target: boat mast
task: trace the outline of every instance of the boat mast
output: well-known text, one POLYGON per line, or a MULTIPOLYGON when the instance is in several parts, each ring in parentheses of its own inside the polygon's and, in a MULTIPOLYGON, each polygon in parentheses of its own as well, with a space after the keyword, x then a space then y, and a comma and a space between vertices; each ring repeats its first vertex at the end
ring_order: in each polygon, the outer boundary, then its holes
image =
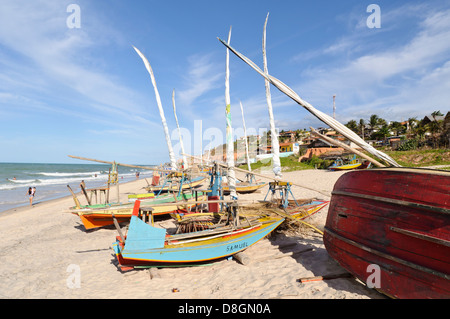
POLYGON ((249 172, 251 172, 251 168, 249 155, 249 151, 247 138, 245 122, 244 115, 243 107, 241 102, 240 100, 240 105, 242 116, 243 126, 244 132, 245 144, 246 156, 248 168, 249 172))
POLYGON ((168 148, 169 152, 169 156, 172 170, 176 170, 177 169, 175 157, 173 150, 169 133, 166 120, 159 93, 156 85, 156 81, 154 76, 153 71, 148 60, 137 48, 133 46, 133 47, 143 61, 146 68, 150 75, 151 79, 154 89, 157 103, 165 135, 166 141, 168 148))
MULTIPOLYGON (((273 171, 276 178, 282 178, 281 168, 281 164, 279 156, 279 143, 274 121, 273 111, 271 99, 270 86, 270 82, 265 78, 265 83, 266 97, 268 108, 270 125, 271 137, 271 141, 273 158, 273 171)), ((268 74, 267 62, 266 51, 266 28, 269 14, 268 12, 265 22, 263 32, 263 38, 262 45, 264 68, 264 73, 268 74)))
MULTIPOLYGON (((238 199, 236 188, 236 181, 234 167, 234 149, 232 129, 231 120, 231 108, 229 84, 229 51, 227 48, 226 55, 226 65, 225 88, 226 117, 226 139, 227 177, 229 186, 230 194, 231 199, 238 199)), ((231 35, 231 26, 230 28, 228 38, 228 44, 230 43, 231 35)))
POLYGON ((179 126, 178 119, 176 114, 175 95, 175 89, 173 89, 172 98, 174 114, 178 131, 179 135, 180 145, 181 145, 182 155, 184 167, 186 169, 188 168, 188 164, 186 159, 183 141, 182 138, 181 131, 179 126))

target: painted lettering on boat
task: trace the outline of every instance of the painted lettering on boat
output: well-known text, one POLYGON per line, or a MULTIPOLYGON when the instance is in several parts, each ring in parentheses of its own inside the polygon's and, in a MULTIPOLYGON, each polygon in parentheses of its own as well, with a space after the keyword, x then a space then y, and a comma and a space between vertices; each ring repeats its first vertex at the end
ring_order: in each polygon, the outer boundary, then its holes
POLYGON ((226 251, 227 252, 232 252, 243 249, 249 246, 247 242, 242 242, 240 243, 232 244, 227 246, 226 251))

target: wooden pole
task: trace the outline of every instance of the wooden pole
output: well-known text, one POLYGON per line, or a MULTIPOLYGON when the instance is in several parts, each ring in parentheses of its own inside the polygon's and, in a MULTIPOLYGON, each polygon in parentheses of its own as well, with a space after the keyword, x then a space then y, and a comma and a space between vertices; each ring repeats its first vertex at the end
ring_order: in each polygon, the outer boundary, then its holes
POLYGON ((317 281, 329 280, 333 279, 344 278, 350 278, 354 276, 349 273, 342 273, 340 274, 331 274, 322 276, 318 276, 310 277, 299 278, 298 281, 302 283, 317 281))
POLYGON ((341 147, 365 159, 369 161, 373 164, 378 167, 385 167, 385 165, 384 165, 372 158, 363 153, 356 150, 345 144, 328 137, 323 135, 316 131, 311 127, 310 126, 311 131, 313 134, 318 136, 322 139, 336 146, 341 147))
POLYGON ((74 193, 69 185, 67 185, 68 188, 73 197, 75 204, 78 209, 82 208, 81 207, 80 203, 78 199, 74 193))
MULTIPOLYGON (((116 165, 124 166, 125 167, 138 168, 148 170, 156 171, 169 172, 186 173, 185 171, 175 170, 170 170, 170 171, 155 167, 150 167, 135 165, 120 163, 116 163, 116 165)), ((115 162, 88 158, 78 156, 68 155, 69 157, 82 160, 90 161, 108 164, 112 164, 115 162)), ((207 174, 195 173, 195 175, 206 176, 207 176, 207 174)))
POLYGON ((125 238, 122 233, 121 229, 117 220, 114 214, 112 213, 113 222, 116 228, 123 243, 125 243, 125 238))
POLYGON ((86 191, 83 185, 81 183, 80 185, 81 189, 83 194, 84 194, 86 199, 88 203, 88 205, 91 205, 91 203, 89 199, 86 191))

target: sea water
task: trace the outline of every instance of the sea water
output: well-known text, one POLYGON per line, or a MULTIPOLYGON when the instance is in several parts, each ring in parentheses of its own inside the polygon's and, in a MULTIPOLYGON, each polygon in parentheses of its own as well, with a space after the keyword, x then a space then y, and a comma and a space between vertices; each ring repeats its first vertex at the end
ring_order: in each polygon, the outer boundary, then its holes
MULTIPOLYGON (((29 187, 36 187, 36 194, 32 203, 38 203, 47 200, 59 198, 71 195, 67 185, 69 185, 75 194, 81 192, 80 185, 81 181, 85 181, 86 189, 106 186, 111 165, 105 164, 54 164, 32 163, 0 163, 0 213, 9 209, 22 206, 29 205, 29 201, 27 193, 29 187)), ((152 176, 152 172, 135 168, 131 168, 119 166, 118 170, 119 174, 119 183, 131 181, 136 179, 136 172, 139 172, 139 178, 147 178, 152 176)))

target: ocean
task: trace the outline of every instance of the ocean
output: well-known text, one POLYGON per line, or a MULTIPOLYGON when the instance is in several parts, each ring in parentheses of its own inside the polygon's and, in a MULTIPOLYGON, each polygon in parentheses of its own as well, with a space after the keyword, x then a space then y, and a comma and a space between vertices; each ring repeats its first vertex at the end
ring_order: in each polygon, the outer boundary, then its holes
MULTIPOLYGON (((67 187, 68 184, 75 193, 81 192, 79 185, 83 179, 87 188, 92 188, 106 186, 111 165, 105 164, 54 164, 32 163, 0 163, 0 213, 9 209, 29 205, 29 201, 27 193, 29 187, 36 187, 36 194, 34 198, 33 203, 59 198, 71 195, 67 187)), ((136 172, 139 171, 139 178, 147 178, 153 176, 151 171, 119 166, 119 183, 131 181, 136 179, 136 172)))

